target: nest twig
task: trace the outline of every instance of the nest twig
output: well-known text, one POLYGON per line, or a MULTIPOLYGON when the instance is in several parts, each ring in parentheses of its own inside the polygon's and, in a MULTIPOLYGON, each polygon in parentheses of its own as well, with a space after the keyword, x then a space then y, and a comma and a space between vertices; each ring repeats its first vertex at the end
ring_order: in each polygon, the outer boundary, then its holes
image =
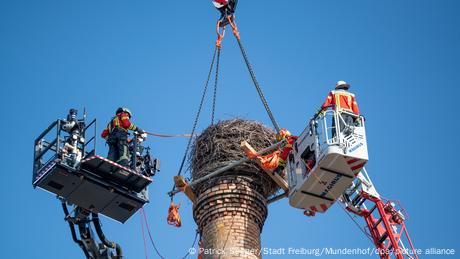
MULTIPOLYGON (((190 159, 193 179, 198 179, 234 161, 240 160, 246 156, 240 147, 240 143, 245 140, 249 142, 257 151, 268 147, 276 142, 275 137, 275 132, 258 122, 239 119, 220 121, 220 122, 205 129, 203 133, 197 137, 192 148, 190 159)), ((226 175, 233 174, 250 176, 259 187, 261 194, 267 197, 273 194, 278 190, 278 186, 270 179, 262 169, 253 162, 246 162, 226 173, 226 175)), ((199 185, 197 189, 201 189, 199 185)))

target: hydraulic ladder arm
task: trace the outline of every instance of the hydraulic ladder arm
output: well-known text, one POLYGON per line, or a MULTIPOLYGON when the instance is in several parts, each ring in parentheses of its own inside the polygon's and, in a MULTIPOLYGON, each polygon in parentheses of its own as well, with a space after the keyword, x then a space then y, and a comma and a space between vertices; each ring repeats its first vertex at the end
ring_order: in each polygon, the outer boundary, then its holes
POLYGON ((119 259, 123 258, 122 248, 116 243, 108 241, 102 231, 101 225, 97 214, 76 206, 73 211, 73 215, 70 214, 65 202, 62 202, 62 206, 65 214, 65 219, 68 223, 70 228, 73 241, 78 244, 84 253, 87 259, 119 259), (90 225, 92 221, 100 242, 96 239, 94 233, 90 225), (78 239, 75 228, 77 228, 81 239, 78 239))
POLYGON ((346 210, 363 218, 366 224, 365 230, 372 240, 378 252, 380 258, 384 259, 397 258, 395 259, 414 258, 419 259, 404 223, 408 216, 398 203, 391 201, 386 201, 380 197, 365 168, 363 168, 351 185, 340 198, 339 201, 345 205, 346 210))

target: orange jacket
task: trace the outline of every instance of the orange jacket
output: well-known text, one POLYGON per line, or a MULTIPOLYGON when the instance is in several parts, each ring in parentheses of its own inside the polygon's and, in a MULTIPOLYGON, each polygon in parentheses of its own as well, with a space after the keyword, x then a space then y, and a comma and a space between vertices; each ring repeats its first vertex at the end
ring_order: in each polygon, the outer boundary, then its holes
POLYGON ((131 123, 129 114, 124 112, 121 112, 116 115, 107 126, 104 130, 101 135, 102 138, 106 139, 110 133, 114 128, 119 127, 125 130, 125 131, 132 130, 134 131, 138 128, 132 123, 131 123))
POLYGON ((332 105, 334 110, 340 111, 342 110, 350 112, 352 112, 358 115, 360 114, 358 106, 356 100, 355 95, 347 91, 341 90, 335 90, 330 92, 327 98, 321 107, 323 111, 327 110, 328 107, 332 105))
POLYGON ((289 155, 293 148, 293 146, 295 142, 298 138, 297 136, 290 136, 286 138, 286 143, 282 146, 281 150, 280 159, 284 161, 286 161, 289 155))

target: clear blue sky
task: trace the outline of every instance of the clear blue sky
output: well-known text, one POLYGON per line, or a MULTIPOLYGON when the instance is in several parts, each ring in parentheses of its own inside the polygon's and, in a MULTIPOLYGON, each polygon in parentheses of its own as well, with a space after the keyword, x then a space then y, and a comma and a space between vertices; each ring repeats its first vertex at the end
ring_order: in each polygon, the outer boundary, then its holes
MULTIPOLYGON (((458 180, 458 115, 455 111, 459 96, 460 23, 458 17, 460 3, 454 0, 360 1, 257 1, 241 0, 237 13, 241 35, 267 98, 280 124, 298 134, 338 79, 349 81, 367 120, 370 158, 367 168, 381 194, 401 201, 411 216, 407 224, 417 248, 456 248, 458 258, 458 180)), ((3 178, 0 189, 2 207, 0 215, 1 232, 0 243, 2 258, 84 258, 81 250, 73 243, 58 200, 48 193, 31 188, 33 139, 53 120, 64 116, 69 108, 87 109, 90 118, 97 118, 103 125, 118 106, 127 106, 133 111, 135 123, 147 130, 162 133, 184 133, 190 130, 210 61, 215 39, 214 25, 218 15, 209 1, 116 1, 1 0, 0 5, 0 77, 3 145, 0 151, 3 178)), ((283 200, 269 207, 269 215, 262 233, 262 247, 333 248, 365 248, 373 246, 337 205, 324 215, 307 218, 283 200)), ((187 139, 166 139, 150 138, 148 142, 162 162, 162 170, 155 178, 150 190, 151 203, 146 206, 154 239, 162 253, 168 258, 180 258, 192 243, 195 231, 190 202, 183 196, 177 196, 182 205, 183 228, 177 229, 165 224, 169 200, 166 194, 178 169, 187 139)), ((232 35, 228 33, 222 50, 221 77, 216 115, 220 119, 239 117, 270 123, 258 98, 232 35)), ((124 225, 102 218, 107 237, 123 245, 127 258, 144 258, 139 214, 124 225)), ((209 98, 200 125, 200 131, 210 123, 209 98)), ((105 145, 100 140, 98 149, 105 155, 105 145)), ((149 258, 157 258, 150 247, 149 258)))

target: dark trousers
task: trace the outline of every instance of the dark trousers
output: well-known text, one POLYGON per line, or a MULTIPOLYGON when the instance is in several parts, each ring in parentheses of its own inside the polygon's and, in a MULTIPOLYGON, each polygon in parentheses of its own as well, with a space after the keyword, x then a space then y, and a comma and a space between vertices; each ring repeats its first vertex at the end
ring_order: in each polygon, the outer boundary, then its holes
POLYGON ((117 127, 118 128, 113 129, 109 135, 107 140, 107 144, 109 145, 108 159, 117 163, 123 166, 128 166, 129 162, 129 149, 127 141, 128 135, 126 131, 122 129, 117 127))

